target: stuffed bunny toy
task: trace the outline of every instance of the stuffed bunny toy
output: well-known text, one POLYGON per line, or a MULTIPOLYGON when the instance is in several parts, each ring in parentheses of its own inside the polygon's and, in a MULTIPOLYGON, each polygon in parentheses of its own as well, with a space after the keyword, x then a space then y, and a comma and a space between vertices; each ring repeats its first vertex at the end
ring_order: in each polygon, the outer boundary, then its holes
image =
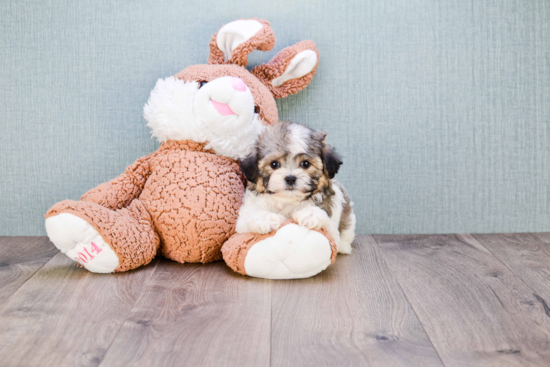
POLYGON ((157 82, 144 109, 144 115, 153 134, 161 143, 158 150, 136 161, 121 175, 88 191, 79 201, 67 200, 57 203, 47 212, 45 225, 49 238, 59 250, 91 272, 106 273, 127 271, 149 263, 158 254, 181 263, 206 263, 223 259, 234 271, 251 276, 267 278, 303 278, 317 274, 334 261, 336 250, 335 242, 325 230, 309 230, 290 222, 269 234, 235 234, 235 225, 244 194, 246 180, 240 170, 238 161, 247 155, 263 127, 279 122, 275 100, 303 90, 312 80, 319 62, 319 54, 313 41, 303 41, 282 50, 270 61, 250 71, 246 69, 248 54, 254 50, 268 51, 274 47, 275 38, 269 22, 258 19, 241 19, 225 25, 211 38, 208 64, 190 66, 175 75, 157 82))

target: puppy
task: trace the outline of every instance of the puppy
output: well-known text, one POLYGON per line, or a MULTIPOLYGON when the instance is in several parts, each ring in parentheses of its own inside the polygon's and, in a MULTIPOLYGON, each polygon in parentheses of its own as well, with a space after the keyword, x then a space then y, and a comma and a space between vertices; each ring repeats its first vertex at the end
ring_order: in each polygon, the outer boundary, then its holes
POLYGON ((301 124, 289 122, 282 122, 273 126, 267 127, 259 136, 253 151, 241 163, 241 169, 248 180, 248 184, 243 204, 240 209, 236 227, 238 233, 254 232, 264 234, 279 228, 284 221, 291 218, 300 225, 310 229, 325 228, 333 237, 338 245, 338 252, 349 254, 352 250, 351 246, 355 233, 356 218, 349 198, 343 187, 333 178, 342 163, 340 156, 325 141, 326 133, 317 132, 301 124))

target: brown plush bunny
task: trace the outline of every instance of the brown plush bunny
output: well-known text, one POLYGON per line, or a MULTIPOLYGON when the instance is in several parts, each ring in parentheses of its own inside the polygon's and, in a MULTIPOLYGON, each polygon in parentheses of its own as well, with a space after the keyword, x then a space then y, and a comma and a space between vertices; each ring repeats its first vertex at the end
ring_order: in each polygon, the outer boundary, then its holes
POLYGON ((274 98, 282 98, 304 89, 311 81, 319 61, 318 50, 312 41, 303 41, 282 50, 269 63, 258 66, 250 72, 246 69, 247 55, 254 50, 271 51, 276 40, 268 22, 260 19, 241 19, 225 25, 211 38, 208 65, 195 65, 186 68, 174 76, 158 81, 144 109, 144 114, 153 134, 162 144, 157 151, 139 159, 120 176, 89 191, 79 201, 65 200, 54 205, 46 214, 46 227, 49 238, 62 252, 92 272, 105 273, 126 271, 147 264, 158 254, 181 263, 192 262, 205 263, 222 259, 222 254, 228 265, 240 273, 267 278, 297 278, 314 275, 333 262, 336 252, 334 242, 324 231, 312 231, 290 223, 268 235, 242 234, 233 236, 239 208, 242 202, 246 182, 237 162, 247 155, 264 126, 277 123, 278 115, 274 98))

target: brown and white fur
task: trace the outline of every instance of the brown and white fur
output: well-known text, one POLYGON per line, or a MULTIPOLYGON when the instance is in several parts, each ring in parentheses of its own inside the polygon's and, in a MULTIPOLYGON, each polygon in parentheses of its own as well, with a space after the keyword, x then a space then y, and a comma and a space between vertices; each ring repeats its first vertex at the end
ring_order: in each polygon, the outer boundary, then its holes
POLYGON ((338 245, 338 252, 348 254, 352 252, 351 244, 354 238, 356 219, 350 200, 345 190, 334 178, 342 162, 340 156, 325 142, 326 133, 317 132, 301 124, 289 122, 282 122, 266 128, 260 135, 252 152, 241 163, 241 169, 247 178, 248 184, 243 204, 240 209, 236 227, 238 233, 252 232, 264 234, 277 229, 288 219, 292 219, 300 225, 310 229, 325 228, 333 237, 338 245))

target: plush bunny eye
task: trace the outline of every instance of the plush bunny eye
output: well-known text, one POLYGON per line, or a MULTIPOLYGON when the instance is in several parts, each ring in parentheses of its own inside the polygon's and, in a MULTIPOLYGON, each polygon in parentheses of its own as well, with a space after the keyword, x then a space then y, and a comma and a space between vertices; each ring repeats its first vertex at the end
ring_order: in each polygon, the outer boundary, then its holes
POLYGON ((261 109, 257 106, 255 106, 254 109, 254 113, 259 114, 260 110, 261 109))
POLYGON ((273 161, 272 163, 271 161, 270 167, 275 170, 276 168, 277 170, 280 166, 280 163, 277 161, 273 161))
POLYGON ((204 82, 200 82, 199 87, 199 89, 203 87, 203 86, 207 84, 207 82, 203 81, 204 82))
POLYGON ((305 168, 303 169, 308 169, 310 167, 311 163, 308 161, 303 161, 300 163, 300 167, 305 168))

